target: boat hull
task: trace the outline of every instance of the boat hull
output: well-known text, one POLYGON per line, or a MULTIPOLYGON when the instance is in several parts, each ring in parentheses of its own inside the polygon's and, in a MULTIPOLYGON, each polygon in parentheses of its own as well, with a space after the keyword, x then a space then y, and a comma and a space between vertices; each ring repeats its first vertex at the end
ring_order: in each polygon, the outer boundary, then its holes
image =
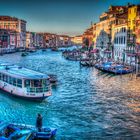
MULTIPOLYGON (((111 65, 107 67, 108 66, 98 65, 99 64, 95 65, 95 69, 96 68, 104 72, 105 72, 118 75, 127 74, 131 73, 134 71, 131 69, 127 70, 123 69, 119 70, 119 69, 112 70, 111 67, 111 65)), ((114 68, 115 68, 115 67, 114 66, 114 68)))
POLYGON ((25 95, 23 90, 22 92, 22 89, 15 89, 17 88, 13 87, 10 85, 8 86, 7 84, 7 87, 3 87, 4 83, 0 82, 0 90, 4 91, 5 94, 6 92, 6 94, 17 98, 26 99, 24 100, 38 101, 40 102, 44 100, 48 97, 51 96, 51 91, 48 91, 47 93, 37 96, 35 96, 25 95), (12 91, 14 92, 11 92, 12 91))
POLYGON ((74 61, 80 61, 80 58, 76 58, 72 57, 74 58, 70 57, 66 57, 67 60, 74 61))
POLYGON ((128 74, 134 72, 131 70, 127 71, 123 70, 119 71, 120 70, 116 71, 118 70, 115 71, 115 70, 110 71, 112 70, 108 71, 110 73, 119 75, 124 74, 128 74))
POLYGON ((93 67, 95 65, 93 63, 85 62, 80 62, 80 65, 87 67, 93 67))
POLYGON ((24 100, 34 101, 39 102, 41 102, 50 96, 40 97, 29 97, 23 96, 19 96, 15 94, 12 94, 7 91, 2 89, 1 87, 0 90, 4 92, 4 95, 6 92, 7 95, 12 97, 24 100))
POLYGON ((54 137, 56 134, 57 129, 56 128, 42 127, 41 132, 38 132, 36 127, 32 125, 22 124, 16 123, 0 122, 1 125, 0 132, 1 133, 0 140, 13 140, 11 139, 16 140, 16 139, 37 140, 48 140, 54 137))

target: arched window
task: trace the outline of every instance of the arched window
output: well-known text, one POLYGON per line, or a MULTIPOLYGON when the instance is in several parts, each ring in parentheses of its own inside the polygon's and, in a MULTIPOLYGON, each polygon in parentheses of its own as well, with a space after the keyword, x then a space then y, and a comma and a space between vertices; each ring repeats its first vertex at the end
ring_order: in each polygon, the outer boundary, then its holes
POLYGON ((118 37, 118 44, 120 44, 120 37, 118 37))
POLYGON ((124 35, 124 44, 126 44, 126 39, 124 35))
POLYGON ((126 32, 126 28, 124 26, 124 32, 126 32))
POLYGON ((123 44, 123 37, 121 37, 121 44, 123 44))

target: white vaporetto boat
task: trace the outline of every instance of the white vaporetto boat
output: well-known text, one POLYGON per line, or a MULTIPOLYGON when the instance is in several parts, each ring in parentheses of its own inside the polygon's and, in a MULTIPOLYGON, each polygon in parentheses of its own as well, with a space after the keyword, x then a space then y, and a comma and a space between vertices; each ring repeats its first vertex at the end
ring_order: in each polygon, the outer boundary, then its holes
POLYGON ((0 63, 0 88, 5 91, 11 95, 27 99, 36 100, 37 100, 41 101, 50 96, 51 96, 51 88, 49 80, 49 76, 48 75, 25 68, 19 66, 6 63, 2 63, 1 65, 0 63))

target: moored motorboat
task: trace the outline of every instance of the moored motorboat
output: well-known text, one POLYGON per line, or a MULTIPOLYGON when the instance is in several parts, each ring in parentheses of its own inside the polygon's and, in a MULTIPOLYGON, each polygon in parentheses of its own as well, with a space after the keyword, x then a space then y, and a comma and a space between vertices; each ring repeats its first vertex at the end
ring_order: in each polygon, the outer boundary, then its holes
POLYGON ((112 64, 112 62, 100 62, 95 64, 95 68, 96 68, 104 72, 107 72, 110 68, 112 64))
POLYGON ((57 129, 55 128, 43 128, 42 130, 44 131, 40 132, 36 132, 35 135, 35 140, 37 139, 38 140, 38 139, 41 140, 48 140, 52 138, 52 137, 56 135, 56 133, 57 129))
POLYGON ((58 48, 54 47, 50 49, 53 51, 58 51, 58 48))
POLYGON ((52 74, 49 74, 49 80, 52 85, 56 85, 56 84, 58 80, 57 81, 57 76, 52 74))
POLYGON ((43 74, 39 72, 34 71, 26 68, 15 65, 7 64, 2 64, 1 62, 0 67, 0 88, 8 93, 8 95, 12 95, 18 97, 26 99, 35 100, 41 101, 50 96, 51 96, 51 89, 49 80, 49 76, 45 74, 43 74))
POLYGON ((67 60, 76 61, 80 61, 81 59, 81 53, 77 50, 67 51, 67 50, 62 53, 62 54, 67 60))
POLYGON ((56 128, 52 128, 44 127, 41 129, 41 132, 38 132, 35 126, 23 124, 14 123, 0 122, 0 140, 48 140, 55 136, 56 134, 57 129, 56 128))
POLYGON ((100 70, 104 72, 106 72, 114 74, 118 74, 118 75, 131 73, 135 70, 130 67, 126 66, 125 66, 121 64, 117 64, 112 62, 101 62, 103 63, 99 63, 95 64, 95 67, 100 70))
POLYGON ((80 61, 81 58, 76 56, 67 56, 66 58, 67 60, 76 61, 80 61))
POLYGON ((47 51, 45 50, 47 49, 42 49, 43 52, 47 51))
POLYGON ((28 55, 28 52, 24 52, 20 55, 23 57, 28 55))
POLYGON ((111 73, 120 75, 119 74, 121 75, 122 74, 128 74, 133 72, 134 70, 132 68, 121 65, 117 65, 117 66, 110 68, 109 71, 111 73))
POLYGON ((38 50, 29 50, 30 53, 33 53, 37 51, 38 50))
POLYGON ((88 67, 93 67, 94 66, 94 62, 93 61, 88 59, 89 60, 82 60, 80 61, 80 65, 88 67))

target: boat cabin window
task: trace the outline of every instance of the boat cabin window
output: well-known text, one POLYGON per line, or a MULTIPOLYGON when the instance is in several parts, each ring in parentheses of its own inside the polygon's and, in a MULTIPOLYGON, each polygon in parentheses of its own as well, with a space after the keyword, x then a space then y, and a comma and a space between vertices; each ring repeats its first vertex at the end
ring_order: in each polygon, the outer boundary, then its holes
POLYGON ((43 79, 39 80, 25 80, 25 87, 45 87, 49 84, 48 81, 49 80, 43 79))
POLYGON ((21 79, 17 79, 17 85, 18 87, 22 87, 22 80, 21 79))
POLYGON ((0 74, 0 80, 1 80, 5 82, 18 87, 22 87, 22 80, 20 79, 15 78, 4 74, 0 74))
POLYGON ((33 84, 30 86, 35 87, 42 87, 42 80, 35 80, 30 82, 33 84))
POLYGON ((30 87, 30 80, 25 80, 25 87, 30 87))
POLYGON ((43 87, 44 87, 50 84, 49 80, 43 79, 42 82, 43 87))
POLYGON ((4 82, 8 82, 8 76, 7 75, 3 75, 3 80, 4 82))
POLYGON ((1 73, 0 76, 0 80, 2 80, 3 75, 1 73))
POLYGON ((17 82, 16 78, 13 78, 13 85, 16 86, 17 82))
POLYGON ((3 74, 1 74, 0 79, 1 80, 5 82, 9 81, 8 80, 8 76, 3 74))
POLYGON ((2 78, 2 74, 0 72, 0 81, 2 78))
POLYGON ((13 78, 11 77, 9 77, 9 83, 13 85, 13 78))

